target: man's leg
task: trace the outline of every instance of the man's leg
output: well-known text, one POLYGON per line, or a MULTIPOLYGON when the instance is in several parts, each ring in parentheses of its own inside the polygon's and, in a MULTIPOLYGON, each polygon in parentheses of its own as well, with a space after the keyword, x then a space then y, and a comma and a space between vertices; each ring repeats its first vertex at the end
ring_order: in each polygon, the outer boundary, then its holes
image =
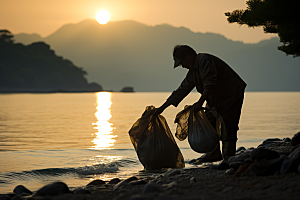
POLYGON ((226 128, 227 132, 226 136, 222 136, 221 138, 222 142, 222 155, 223 159, 222 163, 217 167, 220 169, 225 169, 229 168, 228 160, 231 156, 235 156, 236 149, 237 133, 238 129, 239 131, 239 123, 244 96, 244 94, 236 100, 233 104, 226 112, 222 113, 222 115, 226 128))

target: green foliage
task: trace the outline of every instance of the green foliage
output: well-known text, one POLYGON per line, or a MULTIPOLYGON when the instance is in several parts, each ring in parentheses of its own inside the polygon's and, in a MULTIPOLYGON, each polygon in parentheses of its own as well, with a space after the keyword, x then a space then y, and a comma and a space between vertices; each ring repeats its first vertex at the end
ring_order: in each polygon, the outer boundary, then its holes
POLYGON ((251 27, 255 27, 262 26, 265 33, 274 33, 278 34, 283 45, 278 47, 278 49, 284 52, 288 55, 292 55, 295 57, 300 56, 300 33, 299 29, 300 25, 300 19, 299 8, 300 4, 299 0, 249 0, 246 2, 247 6, 247 10, 237 10, 230 12, 224 13, 228 17, 227 19, 229 23, 237 23, 241 25, 245 24, 251 27))
POLYGON ((6 30, 0 30, 0 42, 9 42, 9 43, 13 42, 12 37, 13 39, 13 36, 10 31, 6 30))
MULTIPOLYGON (((23 91, 27 89, 45 91, 89 91, 90 85, 84 76, 87 74, 84 70, 75 66, 71 61, 55 55, 54 51, 49 48, 51 47, 43 42, 33 43, 27 46, 20 44, 14 44, 12 40, 13 36, 8 30, 0 30, 0 88, 8 90, 11 89, 19 89, 23 91)), ((99 85, 98 90, 93 83, 93 88, 98 91, 103 89, 99 85)))

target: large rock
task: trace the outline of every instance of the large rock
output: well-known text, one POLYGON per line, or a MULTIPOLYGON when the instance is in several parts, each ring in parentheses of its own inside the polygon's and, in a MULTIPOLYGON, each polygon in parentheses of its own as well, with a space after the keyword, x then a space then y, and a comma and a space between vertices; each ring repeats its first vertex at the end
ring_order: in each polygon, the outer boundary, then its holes
POLYGON ((268 161, 264 159, 265 160, 255 160, 254 163, 253 163, 246 169, 245 174, 247 176, 263 176, 268 174, 268 171, 269 165, 268 161))
POLYGON ((274 151, 278 152, 280 155, 288 155, 293 151, 294 147, 291 143, 289 138, 284 138, 286 139, 281 140, 277 138, 273 139, 268 139, 266 140, 261 144, 257 147, 259 148, 263 147, 264 148, 274 151))
POLYGON ((82 189, 77 189, 79 190, 75 190, 74 193, 75 194, 90 194, 92 193, 88 190, 82 189))
POLYGON ((300 145, 300 132, 299 132, 295 134, 292 139, 291 144, 294 146, 298 145, 299 143, 300 145))
POLYGON ((71 192, 66 184, 62 182, 54 182, 54 183, 47 185, 43 187, 36 192, 35 196, 52 196, 61 195, 67 193, 71 193, 71 192))
POLYGON ((144 187, 143 194, 147 194, 151 193, 160 192, 161 190, 155 185, 150 183, 148 184, 144 187))
POLYGON ((5 195, 1 195, 0 198, 0 200, 11 200, 11 198, 9 196, 5 195))
POLYGON ((248 149, 242 153, 238 154, 240 155, 233 156, 229 158, 228 163, 237 162, 244 162, 244 160, 251 157, 251 154, 253 150, 252 149, 248 149))
POLYGON ((281 167, 281 171, 280 169, 281 174, 285 174, 290 172, 294 172, 298 171, 298 167, 300 162, 300 146, 298 147, 289 155, 287 160, 284 161, 281 167))
POLYGON ((245 162, 233 162, 229 164, 229 167, 234 169, 237 170, 240 166, 241 165, 245 164, 243 163, 245 162))
POLYGON ((269 160, 277 158, 281 157, 280 156, 280 154, 278 152, 274 151, 261 147, 259 148, 254 149, 251 153, 251 159, 254 160, 260 160, 264 159, 269 160))
POLYGON ((277 138, 270 138, 265 140, 264 139, 263 144, 271 142, 276 142, 283 141, 281 139, 277 138))
POLYGON ((271 175, 276 173, 279 172, 280 172, 281 168, 282 165, 284 161, 288 159, 287 156, 284 155, 280 157, 275 159, 269 160, 268 159, 269 166, 267 170, 267 175, 271 175))

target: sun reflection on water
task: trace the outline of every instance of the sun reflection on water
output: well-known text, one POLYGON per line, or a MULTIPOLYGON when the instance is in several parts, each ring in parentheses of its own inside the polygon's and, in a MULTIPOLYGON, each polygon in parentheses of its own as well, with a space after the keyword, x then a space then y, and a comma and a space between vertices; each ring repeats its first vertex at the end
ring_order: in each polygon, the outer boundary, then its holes
POLYGON ((112 135, 114 129, 113 124, 108 121, 112 118, 111 111, 110 109, 112 104, 111 99, 111 93, 107 92, 98 92, 97 94, 96 92, 97 100, 97 104, 96 111, 95 115, 97 119, 97 122, 92 124, 97 126, 93 129, 97 129, 96 136, 92 141, 94 144, 94 146, 92 146, 92 149, 112 149, 113 146, 116 140, 114 138, 118 137, 116 135, 112 135))

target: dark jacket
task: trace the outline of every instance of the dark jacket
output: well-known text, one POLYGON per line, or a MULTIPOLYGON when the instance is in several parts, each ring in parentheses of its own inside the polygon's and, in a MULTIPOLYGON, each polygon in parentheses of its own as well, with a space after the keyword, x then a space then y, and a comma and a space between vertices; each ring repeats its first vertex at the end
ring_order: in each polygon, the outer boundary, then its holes
POLYGON ((228 109, 244 92, 246 84, 239 76, 236 72, 223 61, 217 57, 209 54, 203 53, 199 53, 197 56, 194 68, 189 70, 185 78, 177 90, 175 90, 167 100, 169 102, 176 107, 192 90, 195 86, 199 93, 203 93, 205 87, 210 86, 208 85, 214 86, 214 89, 208 98, 207 102, 210 107, 215 107, 218 112, 222 113, 228 109))

